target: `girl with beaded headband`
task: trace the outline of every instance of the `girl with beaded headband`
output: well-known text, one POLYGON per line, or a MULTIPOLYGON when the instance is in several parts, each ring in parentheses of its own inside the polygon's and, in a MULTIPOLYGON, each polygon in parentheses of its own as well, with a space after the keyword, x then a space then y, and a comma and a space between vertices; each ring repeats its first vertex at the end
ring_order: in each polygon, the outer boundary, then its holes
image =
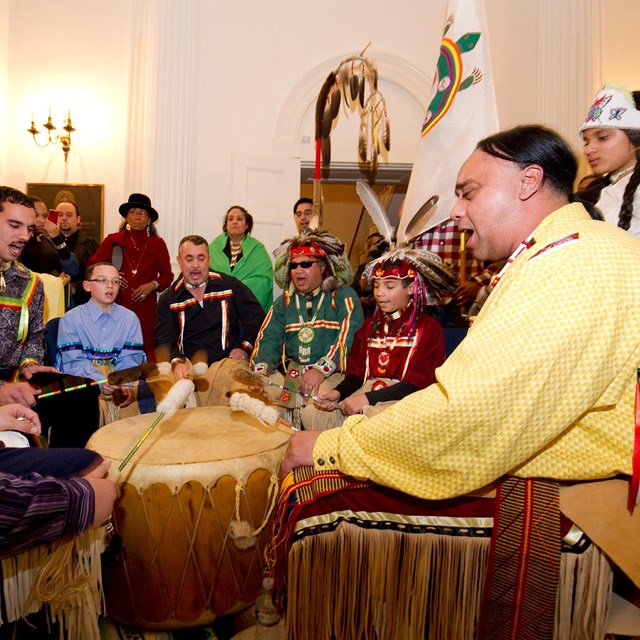
POLYGON ((438 321, 425 312, 426 303, 430 298, 427 282, 430 276, 413 265, 428 257, 418 250, 389 252, 371 264, 365 272, 365 276, 372 285, 376 304, 375 310, 356 334, 348 356, 345 379, 333 389, 319 392, 318 396, 322 401, 306 407, 302 412, 302 423, 307 430, 323 430, 341 425, 345 416, 357 413, 373 415, 406 396, 435 382, 435 370, 445 359, 444 334, 438 321), (408 260, 406 253, 414 254, 408 260))
POLYGON ((605 175, 607 185, 602 190, 596 204, 605 221, 616 225, 640 238, 640 193, 637 188, 640 182, 640 92, 632 92, 623 84, 611 83, 604 86, 597 94, 580 130, 584 143, 584 152, 594 173, 598 175, 605 175))

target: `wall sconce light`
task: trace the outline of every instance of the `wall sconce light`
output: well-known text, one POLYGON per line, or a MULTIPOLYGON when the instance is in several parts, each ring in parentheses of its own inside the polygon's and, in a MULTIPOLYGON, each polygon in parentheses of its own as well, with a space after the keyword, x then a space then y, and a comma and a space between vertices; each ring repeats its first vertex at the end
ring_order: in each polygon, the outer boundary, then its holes
POLYGON ((70 113, 69 110, 64 125, 62 128, 66 133, 62 135, 58 135, 52 136, 52 132, 58 130, 52 121, 51 111, 50 108, 47 122, 42 125, 48 132, 48 137, 45 143, 41 144, 36 137, 41 132, 35 128, 35 122, 32 115, 31 127, 26 131, 33 136, 34 141, 39 147, 44 148, 50 144, 55 144, 60 142, 64 155, 65 163, 71 146, 71 133, 77 130, 72 125, 70 113))

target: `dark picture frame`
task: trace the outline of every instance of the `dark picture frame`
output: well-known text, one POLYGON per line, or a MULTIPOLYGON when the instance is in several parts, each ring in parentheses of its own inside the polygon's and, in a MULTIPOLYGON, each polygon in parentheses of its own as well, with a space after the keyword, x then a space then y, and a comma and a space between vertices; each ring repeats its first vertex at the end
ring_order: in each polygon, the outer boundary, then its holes
POLYGON ((104 221, 104 184, 51 183, 26 183, 26 193, 31 196, 37 196, 43 200, 48 209, 54 209, 61 198, 69 202, 69 195, 61 192, 69 192, 79 210, 81 219, 80 228, 85 235, 92 237, 99 243, 103 239, 104 221))

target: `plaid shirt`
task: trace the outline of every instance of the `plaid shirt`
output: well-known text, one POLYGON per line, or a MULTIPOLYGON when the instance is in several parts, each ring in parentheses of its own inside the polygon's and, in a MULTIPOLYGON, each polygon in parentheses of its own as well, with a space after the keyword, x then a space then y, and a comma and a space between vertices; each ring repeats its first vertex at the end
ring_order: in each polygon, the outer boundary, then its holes
MULTIPOLYGON (((430 251, 452 266, 458 276, 461 261, 460 242, 460 234, 457 221, 450 219, 448 221, 427 231, 418 238, 413 245, 417 248, 430 251)), ((464 251, 467 255, 466 264, 466 280, 472 279, 482 285, 489 284, 492 276, 499 271, 500 266, 496 267, 492 264, 485 268, 484 264, 474 259, 469 251, 464 251)))

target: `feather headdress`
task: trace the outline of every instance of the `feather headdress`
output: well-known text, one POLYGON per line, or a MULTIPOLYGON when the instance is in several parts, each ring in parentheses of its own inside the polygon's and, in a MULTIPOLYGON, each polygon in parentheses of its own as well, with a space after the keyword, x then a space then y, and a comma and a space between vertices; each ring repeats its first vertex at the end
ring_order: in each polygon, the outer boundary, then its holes
POLYGON ((352 268, 345 251, 345 245, 336 237, 326 232, 320 231, 311 231, 307 230, 301 234, 287 239, 280 244, 273 252, 275 260, 274 277, 278 285, 285 291, 290 285, 290 270, 291 254, 296 248, 317 247, 321 252, 321 256, 326 265, 328 273, 323 282, 322 287, 324 291, 331 291, 342 285, 348 285, 352 282, 353 276, 352 268))
POLYGON ((402 275, 397 277, 404 277, 405 270, 414 280, 414 301, 416 308, 421 309, 425 306, 437 304, 446 292, 455 290, 455 276, 451 268, 436 254, 416 248, 412 244, 423 231, 424 221, 437 201, 437 196, 433 196, 428 202, 424 204, 409 222, 401 236, 396 239, 395 235, 396 231, 390 223, 387 213, 374 191, 365 181, 359 180, 356 184, 357 193, 378 229, 390 246, 388 251, 368 264, 362 276, 370 282, 375 276, 380 277, 385 271, 385 265, 395 264, 404 265, 410 269, 397 271, 402 275))

